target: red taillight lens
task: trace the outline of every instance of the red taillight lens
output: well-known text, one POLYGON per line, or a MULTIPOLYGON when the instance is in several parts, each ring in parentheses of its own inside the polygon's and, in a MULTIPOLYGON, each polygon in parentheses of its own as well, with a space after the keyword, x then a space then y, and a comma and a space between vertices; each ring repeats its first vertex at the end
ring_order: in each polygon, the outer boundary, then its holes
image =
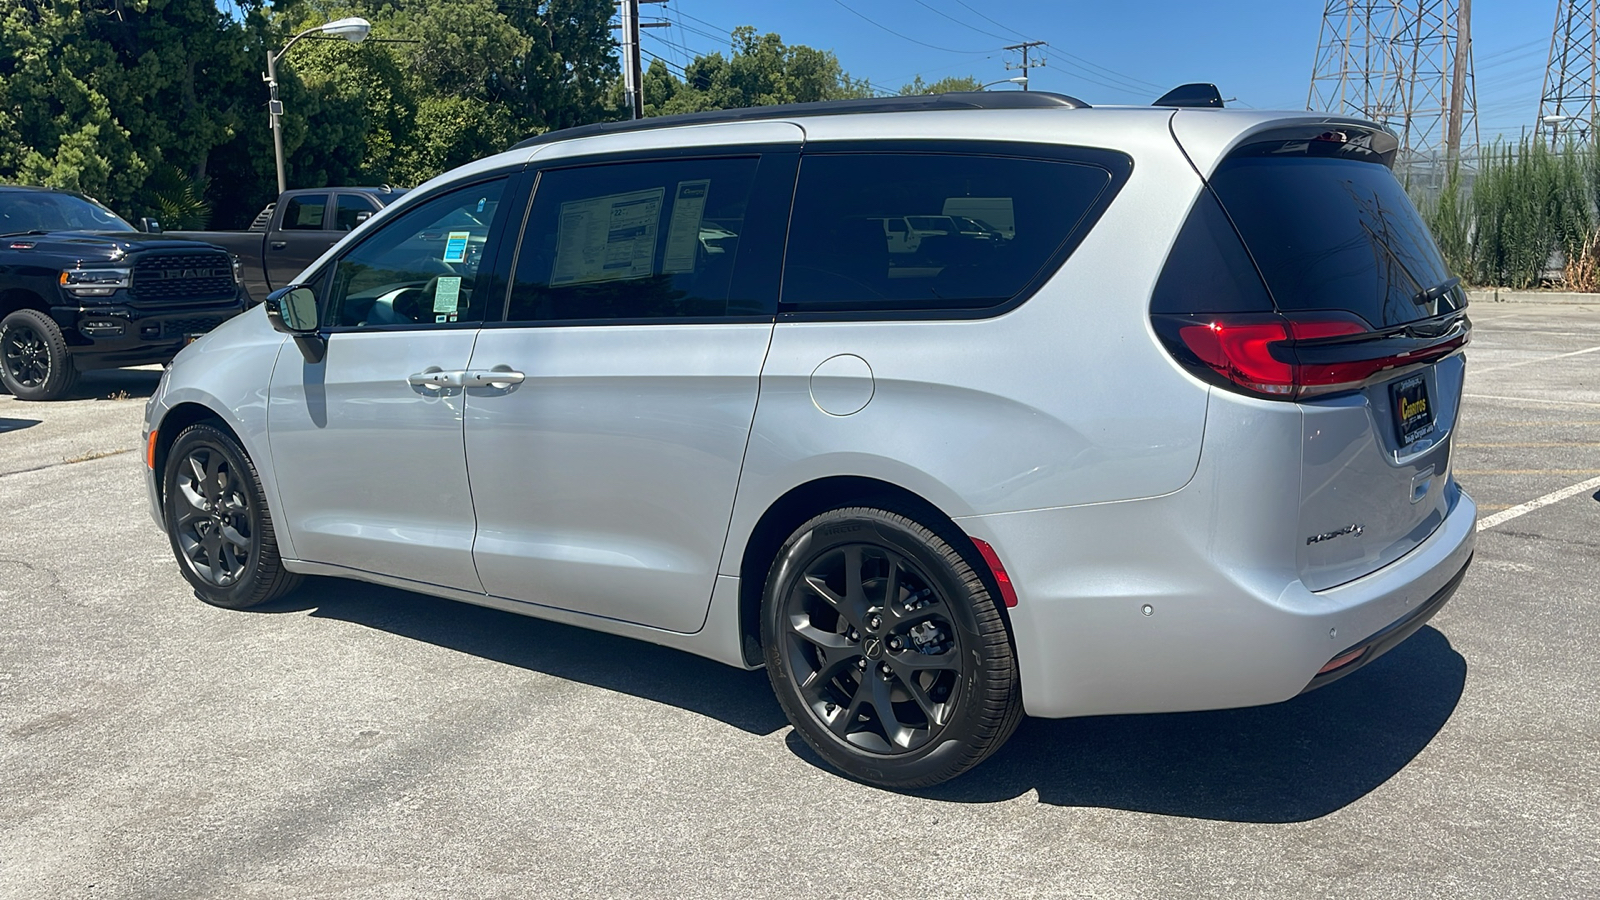
POLYGON ((1293 399, 1355 389, 1386 370, 1444 358, 1469 340, 1465 329, 1429 345, 1416 341, 1402 342, 1408 349, 1396 353, 1392 342, 1352 316, 1335 314, 1286 316, 1250 314, 1233 316, 1221 315, 1177 325, 1175 334, 1191 355, 1214 373, 1250 392, 1274 398, 1293 399))
POLYGON ((1208 366, 1237 384, 1260 393, 1286 395, 1292 394, 1295 386, 1295 366, 1272 355, 1272 348, 1290 338, 1284 320, 1275 319, 1268 321, 1231 323, 1215 320, 1202 324, 1184 326, 1179 331, 1180 337, 1192 353, 1208 366))

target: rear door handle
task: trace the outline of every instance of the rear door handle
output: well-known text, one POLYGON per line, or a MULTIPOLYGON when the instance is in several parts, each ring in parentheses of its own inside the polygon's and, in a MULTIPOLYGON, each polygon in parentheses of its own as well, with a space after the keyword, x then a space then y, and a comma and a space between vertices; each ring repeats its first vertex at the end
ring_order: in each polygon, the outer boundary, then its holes
POLYGON ((464 379, 467 374, 464 370, 446 371, 438 367, 430 366, 423 371, 408 376, 407 381, 410 385, 436 391, 446 388, 461 388, 465 386, 464 379))
POLYGON ((272 241, 270 244, 270 249, 275 250, 285 250, 287 247, 287 241, 272 241))
POLYGON ((504 388, 523 383, 526 377, 524 373, 511 370, 508 366, 501 365, 489 370, 470 370, 464 373, 463 386, 468 387, 481 387, 504 388))

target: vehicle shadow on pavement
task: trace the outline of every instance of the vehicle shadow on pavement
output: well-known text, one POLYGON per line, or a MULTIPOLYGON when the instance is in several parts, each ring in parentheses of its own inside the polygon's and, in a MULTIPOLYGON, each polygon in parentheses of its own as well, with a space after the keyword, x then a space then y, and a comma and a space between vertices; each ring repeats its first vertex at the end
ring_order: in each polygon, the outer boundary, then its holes
POLYGON ((283 600, 256 609, 266 613, 310 610, 311 616, 344 621, 467 654, 695 712, 753 734, 773 734, 788 724, 763 671, 745 672, 691 654, 643 642, 454 601, 353 581, 313 578, 283 600))
POLYGON ((1025 719, 1009 743, 978 768, 951 783, 916 793, 929 798, 960 802, 994 802, 1035 790, 1043 804, 1117 809, 1183 817, 1258 823, 1291 823, 1319 818, 1349 805, 1400 772, 1441 730, 1460 701, 1468 665, 1438 630, 1426 626, 1381 659, 1329 686, 1276 705, 1222 711, 1055 720, 1025 719))
POLYGON ((23 430, 40 424, 41 420, 35 419, 31 419, 0 417, 0 434, 23 430))
POLYGON ((153 394, 159 383, 162 373, 160 368, 142 368, 138 369, 115 369, 97 370, 84 373, 65 399, 126 400, 131 399, 147 399, 153 394))

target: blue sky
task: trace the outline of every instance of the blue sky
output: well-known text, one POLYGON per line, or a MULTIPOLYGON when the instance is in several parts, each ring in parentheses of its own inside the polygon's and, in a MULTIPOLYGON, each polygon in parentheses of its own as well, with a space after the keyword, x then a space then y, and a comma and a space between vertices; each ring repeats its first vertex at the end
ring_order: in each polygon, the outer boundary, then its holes
MULTIPOLYGON (((1170 86, 1192 81, 1212 81, 1242 106, 1304 109, 1324 5, 1323 0, 1215 0, 1209 3, 1148 0, 1113 2, 997 2, 982 0, 672 0, 642 7, 644 21, 668 18, 676 25, 644 31, 643 50, 682 65, 688 54, 726 50, 728 30, 745 23, 782 36, 785 41, 833 50, 851 75, 892 91, 919 74, 929 81, 948 75, 971 75, 993 82, 1019 74, 1004 68, 1009 55, 997 49, 1024 39, 1049 41, 1048 66, 1033 70, 1031 88, 1068 93, 1094 103, 1148 103, 1170 86)), ((1499 133, 1513 137, 1535 120, 1557 0, 1479 0, 1474 5, 1473 44, 1481 134, 1485 143, 1499 133)))

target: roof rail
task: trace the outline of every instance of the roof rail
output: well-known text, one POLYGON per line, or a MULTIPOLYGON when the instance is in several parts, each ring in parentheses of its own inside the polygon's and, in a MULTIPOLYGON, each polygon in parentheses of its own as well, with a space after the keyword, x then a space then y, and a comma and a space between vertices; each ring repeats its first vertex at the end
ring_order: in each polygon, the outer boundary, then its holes
POLYGON ((708 111, 625 121, 590 124, 552 131, 523 140, 510 149, 520 149, 565 139, 660 129, 677 126, 800 117, 942 110, 1054 108, 1089 108, 1089 103, 1063 94, 1033 91, 979 91, 796 103, 746 108, 708 111))

